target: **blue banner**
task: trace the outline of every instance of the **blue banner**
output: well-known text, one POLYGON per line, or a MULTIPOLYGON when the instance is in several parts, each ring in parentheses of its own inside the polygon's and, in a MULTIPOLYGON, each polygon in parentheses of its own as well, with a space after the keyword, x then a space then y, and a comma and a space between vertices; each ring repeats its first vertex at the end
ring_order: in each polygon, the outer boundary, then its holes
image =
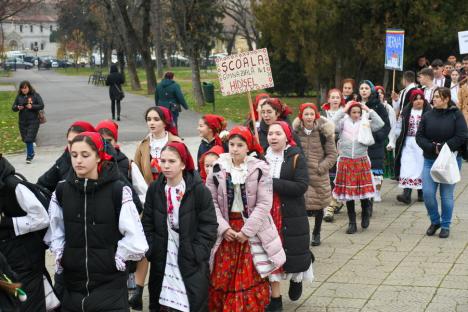
POLYGON ((386 38, 385 61, 385 68, 387 69, 403 71, 404 46, 404 37, 405 33, 404 30, 388 29, 386 32, 386 38))

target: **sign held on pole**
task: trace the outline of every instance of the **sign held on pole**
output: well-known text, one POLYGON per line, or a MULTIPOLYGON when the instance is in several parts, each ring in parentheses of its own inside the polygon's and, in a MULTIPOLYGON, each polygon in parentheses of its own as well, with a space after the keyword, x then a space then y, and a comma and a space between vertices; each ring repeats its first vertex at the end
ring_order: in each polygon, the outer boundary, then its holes
POLYGON ((268 49, 265 48, 242 53, 230 55, 223 58, 216 59, 216 63, 221 92, 223 96, 224 96, 248 92, 260 89, 270 88, 274 86, 272 74, 267 50, 268 49))
POLYGON ((385 62, 385 67, 386 69, 403 71, 404 45, 404 41, 405 31, 398 29, 387 29, 386 34, 385 62))
POLYGON ((460 54, 468 54, 468 30, 466 31, 464 31, 458 32, 459 46, 460 54))

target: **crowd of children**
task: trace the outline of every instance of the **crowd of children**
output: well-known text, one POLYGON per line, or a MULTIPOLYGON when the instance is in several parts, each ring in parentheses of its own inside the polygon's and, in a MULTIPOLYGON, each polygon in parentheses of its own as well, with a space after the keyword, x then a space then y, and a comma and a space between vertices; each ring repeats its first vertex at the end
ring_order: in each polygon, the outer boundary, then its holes
MULTIPOLYGON (((177 131, 171 111, 163 106, 150 107, 144 115, 149 132, 139 144, 132 161, 121 151, 118 144, 118 123, 105 119, 94 126, 84 121, 76 121, 66 130, 66 149, 52 167, 43 174, 35 185, 44 194, 51 193, 50 203, 42 203, 26 182, 18 178, 13 167, 0 154, 0 269, 12 276, 12 282, 20 281, 29 298, 23 303, 9 294, 9 305, 18 305, 24 312, 32 303, 42 312, 61 305, 62 311, 123 311, 143 309, 143 288, 149 270, 149 310, 154 311, 282 311, 280 281, 289 280, 289 298, 294 301, 301 297, 303 284, 312 281, 314 256, 309 246, 320 246, 322 220, 332 222, 335 214, 346 205, 349 222, 346 234, 356 234, 356 200, 360 201, 362 230, 369 228, 375 202, 382 201, 381 190, 384 174, 396 178, 403 191, 397 200, 409 204, 412 190, 418 190, 418 200, 426 203, 431 223, 426 235, 433 235, 441 227, 440 238, 448 237, 453 207, 453 186, 439 184, 443 194, 442 211, 439 215, 435 192, 439 186, 427 173, 445 143, 453 151, 466 152, 467 128, 462 111, 466 111, 461 74, 450 73, 452 83, 439 75, 440 62, 433 61, 432 68, 423 68, 418 75, 422 88, 417 85, 414 73, 405 71, 402 82, 405 88, 399 93, 392 92, 391 102, 387 103, 385 89, 365 79, 358 84, 352 79, 345 79, 339 89, 330 89, 326 104, 302 103, 295 119, 291 109, 281 100, 264 93, 257 95, 254 105, 255 123, 249 118, 245 126, 237 126, 227 131, 226 119, 209 113, 197 122, 201 141, 195 162, 177 131), (55 257, 55 286, 45 269, 43 240, 55 257), (136 289, 127 301, 127 280, 132 273, 135 277, 136 289), (456 99, 446 86, 459 88, 456 99), (309 217, 314 217, 314 228, 309 229, 309 217), (35 267, 26 258, 37 259, 35 267), (45 300, 48 290, 54 296, 45 300)), ((19 97, 24 92, 29 85, 22 82, 19 97)))

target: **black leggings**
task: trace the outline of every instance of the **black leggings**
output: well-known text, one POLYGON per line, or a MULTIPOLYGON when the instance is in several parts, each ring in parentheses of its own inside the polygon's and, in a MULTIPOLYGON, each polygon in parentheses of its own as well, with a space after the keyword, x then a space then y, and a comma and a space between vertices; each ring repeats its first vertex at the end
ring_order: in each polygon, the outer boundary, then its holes
POLYGON ((111 100, 111 105, 112 117, 115 118, 115 106, 117 106, 117 116, 120 117, 121 107, 120 101, 118 100, 113 100, 115 99, 111 100))
MULTIPOLYGON (((356 216, 355 207, 355 201, 353 200, 349 200, 351 201, 346 201, 347 210, 350 223, 355 223, 356 216)), ((370 209, 371 204, 371 200, 367 198, 368 199, 362 199, 360 200, 362 209, 363 211, 367 209, 370 209)))
POLYGON ((313 235, 317 235, 320 234, 321 230, 321 227, 324 215, 323 209, 321 209, 319 210, 314 212, 315 218, 315 223, 313 231, 313 235))

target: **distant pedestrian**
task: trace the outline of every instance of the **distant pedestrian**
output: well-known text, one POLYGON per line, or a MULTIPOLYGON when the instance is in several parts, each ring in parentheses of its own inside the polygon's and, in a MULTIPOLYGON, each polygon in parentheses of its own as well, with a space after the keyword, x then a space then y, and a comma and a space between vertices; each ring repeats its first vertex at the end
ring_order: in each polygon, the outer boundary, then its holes
MULTIPOLYGON (((455 184, 450 184, 438 183, 434 181, 430 173, 432 166, 437 158, 439 153, 446 143, 452 152, 460 151, 466 142, 468 135, 467 126, 462 113, 451 100, 451 94, 449 88, 437 88, 434 93, 433 102, 433 109, 422 116, 416 136, 416 141, 423 151, 424 163, 422 177, 422 183, 424 202, 430 218, 431 224, 426 233, 430 237, 440 228, 439 238, 445 238, 449 237, 451 223, 454 204, 454 194, 455 184), (439 213, 437 198, 437 189, 440 188, 441 208, 441 213, 439 213)), ((457 156, 458 167, 461 168, 461 156, 457 156)))
POLYGON ((26 145, 26 163, 30 164, 35 156, 34 145, 40 124, 39 117, 39 111, 44 110, 44 104, 41 97, 31 85, 29 81, 22 81, 19 86, 19 90, 12 108, 14 112, 19 112, 19 127, 22 140, 26 145))
POLYGON ((177 129, 178 123, 178 118, 179 114, 182 110, 182 107, 187 110, 189 109, 182 92, 179 84, 174 81, 174 72, 166 72, 163 79, 157 86, 155 96, 155 102, 156 106, 162 106, 167 108, 171 111, 173 118, 174 123, 177 129))
POLYGON ((110 73, 107 77, 106 81, 106 85, 109 86, 109 94, 111 102, 112 119, 115 120, 116 112, 117 107, 117 121, 120 121, 121 106, 121 102, 125 95, 123 91, 122 86, 125 82, 125 78, 123 74, 119 72, 116 64, 112 64, 110 67, 110 73))

